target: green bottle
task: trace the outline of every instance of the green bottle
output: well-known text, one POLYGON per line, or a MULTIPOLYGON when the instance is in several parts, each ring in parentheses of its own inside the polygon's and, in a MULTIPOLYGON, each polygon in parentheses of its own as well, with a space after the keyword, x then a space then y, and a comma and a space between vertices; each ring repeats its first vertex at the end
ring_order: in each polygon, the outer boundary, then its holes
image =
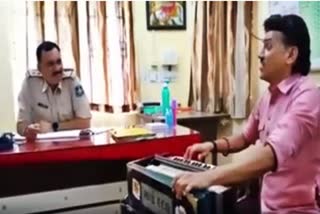
POLYGON ((162 97, 161 96, 162 101, 161 106, 162 104, 162 115, 165 116, 167 111, 170 107, 170 93, 168 85, 168 82, 165 82, 162 89, 161 95, 162 97))

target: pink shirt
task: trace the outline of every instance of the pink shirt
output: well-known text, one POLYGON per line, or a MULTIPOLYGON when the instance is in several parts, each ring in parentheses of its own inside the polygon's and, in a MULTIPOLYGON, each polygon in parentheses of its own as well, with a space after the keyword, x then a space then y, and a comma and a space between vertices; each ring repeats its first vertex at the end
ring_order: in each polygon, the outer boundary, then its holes
POLYGON ((317 182, 315 177, 320 176, 320 89, 307 77, 296 74, 280 82, 275 88, 269 88, 257 104, 250 116, 243 133, 246 140, 253 143, 269 143, 272 147, 276 157, 277 167, 275 171, 271 171, 265 174, 263 178, 261 194, 261 205, 262 213, 320 213, 315 203, 315 190, 317 182))

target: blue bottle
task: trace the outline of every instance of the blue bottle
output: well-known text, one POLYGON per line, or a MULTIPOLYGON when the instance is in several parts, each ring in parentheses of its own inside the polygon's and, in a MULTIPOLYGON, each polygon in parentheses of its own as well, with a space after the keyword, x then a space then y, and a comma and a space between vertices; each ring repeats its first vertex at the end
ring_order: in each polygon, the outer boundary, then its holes
POLYGON ((170 109, 170 93, 168 85, 168 82, 167 82, 165 83, 164 83, 161 94, 162 115, 165 116, 166 116, 167 109, 170 109))
POLYGON ((170 128, 174 126, 173 113, 171 108, 167 108, 169 109, 166 109, 165 120, 166 125, 170 128))

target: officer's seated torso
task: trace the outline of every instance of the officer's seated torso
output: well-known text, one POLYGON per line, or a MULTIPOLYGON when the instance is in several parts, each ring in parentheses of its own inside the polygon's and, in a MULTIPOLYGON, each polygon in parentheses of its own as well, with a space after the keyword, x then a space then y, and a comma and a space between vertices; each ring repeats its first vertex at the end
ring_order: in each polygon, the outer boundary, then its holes
POLYGON ((31 112, 32 122, 36 122, 42 120, 50 122, 59 122, 69 120, 74 118, 74 112, 73 107, 72 96, 82 96, 84 92, 81 86, 80 86, 79 90, 76 90, 78 82, 74 76, 69 75, 65 75, 55 90, 52 90, 46 82, 39 73, 30 74, 25 80, 26 82, 26 90, 28 90, 23 93, 27 93, 30 100, 31 112))

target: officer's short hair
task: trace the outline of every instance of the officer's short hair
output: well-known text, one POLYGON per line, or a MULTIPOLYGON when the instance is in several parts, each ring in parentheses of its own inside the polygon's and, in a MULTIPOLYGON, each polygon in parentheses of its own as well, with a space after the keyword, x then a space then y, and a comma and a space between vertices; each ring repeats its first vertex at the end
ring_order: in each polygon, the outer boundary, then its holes
POLYGON ((60 52, 60 47, 55 43, 49 41, 46 41, 42 42, 37 48, 36 53, 38 64, 41 60, 42 52, 46 52, 50 51, 55 48, 60 52))

